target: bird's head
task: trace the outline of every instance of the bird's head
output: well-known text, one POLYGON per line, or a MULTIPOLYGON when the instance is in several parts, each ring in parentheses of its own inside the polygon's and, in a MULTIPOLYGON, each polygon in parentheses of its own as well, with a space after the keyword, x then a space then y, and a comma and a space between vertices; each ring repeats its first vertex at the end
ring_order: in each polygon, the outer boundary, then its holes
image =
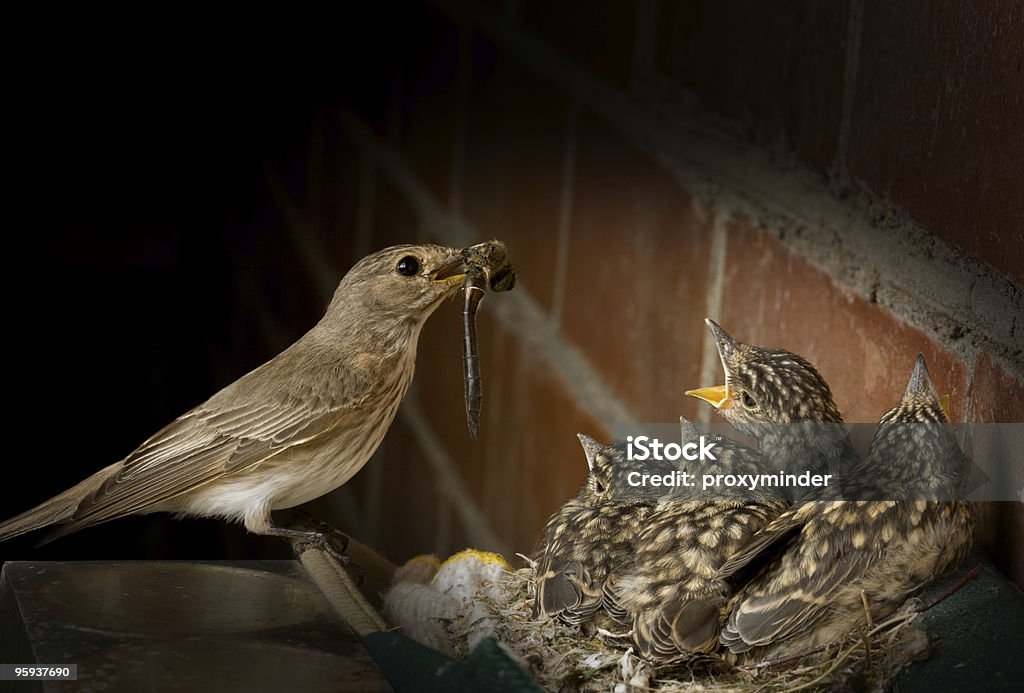
POLYGON ((341 281, 328 308, 328 315, 342 313, 358 306, 377 319, 395 318, 413 323, 422 323, 443 300, 455 294, 463 283, 466 270, 463 251, 439 245, 424 244, 392 246, 369 255, 357 262, 341 281))
POLYGON ((616 440, 606 445, 583 433, 579 433, 578 437, 582 446, 587 460, 589 472, 587 481, 577 499, 587 506, 614 504, 624 507, 648 504, 653 499, 645 493, 644 489, 635 487, 629 483, 630 473, 666 473, 675 471, 674 467, 666 465, 663 469, 651 461, 632 459, 628 453, 628 445, 626 441, 616 440))
POLYGON ((579 432, 578 437, 582 446, 587 460, 589 471, 587 482, 583 494, 589 503, 597 503, 612 500, 616 470, 623 467, 626 455, 622 446, 610 445, 605 445, 585 434, 579 432))
POLYGON ((967 471, 968 463, 955 438, 947 413, 930 377, 923 355, 919 355, 904 393, 899 403, 882 417, 872 439, 870 456, 873 465, 872 474, 885 483, 881 489, 886 499, 899 497, 949 500, 953 497, 961 478, 967 471))
POLYGON ((579 433, 578 437, 582 446, 587 460, 589 471, 585 492, 587 497, 594 500, 604 499, 610 496, 612 485, 612 479, 615 466, 615 449, 604 445, 586 434, 579 433))
POLYGON ((776 425, 800 422, 841 422, 842 418, 834 403, 829 386, 815 368, 804 358, 783 349, 770 349, 743 343, 732 338, 714 321, 707 319, 707 323, 714 337, 724 371, 726 384, 687 391, 686 394, 709 402, 738 429, 750 435, 762 437, 767 429, 776 425))

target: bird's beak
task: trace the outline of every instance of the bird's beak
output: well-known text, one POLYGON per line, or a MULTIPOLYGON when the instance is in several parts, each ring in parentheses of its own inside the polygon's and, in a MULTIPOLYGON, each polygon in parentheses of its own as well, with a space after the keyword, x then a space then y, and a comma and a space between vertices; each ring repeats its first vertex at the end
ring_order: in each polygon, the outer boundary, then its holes
POLYGON ((447 282, 456 280, 461 281, 465 278, 466 270, 465 261, 464 257, 460 256, 434 271, 431 276, 432 280, 438 282, 447 282))
POLYGON ((940 406, 943 411, 948 419, 951 419, 950 410, 950 398, 949 394, 945 394, 940 397, 940 406))
POLYGON ((915 362, 914 368, 904 394, 905 397, 915 394, 921 394, 930 395, 937 400, 939 399, 927 368, 923 354, 919 354, 915 362))
POLYGON ((603 447, 600 443, 593 438, 583 433, 578 433, 578 437, 584 450, 587 460, 589 469, 593 472, 596 457, 603 447))
POLYGON ((703 400, 707 402, 717 409, 721 410, 727 408, 729 403, 727 385, 721 385, 686 391, 685 394, 703 400))
POLYGON ((715 341, 718 350, 724 367, 726 362, 739 346, 739 343, 729 335, 715 322, 709 318, 705 318, 705 323, 709 328, 715 341))

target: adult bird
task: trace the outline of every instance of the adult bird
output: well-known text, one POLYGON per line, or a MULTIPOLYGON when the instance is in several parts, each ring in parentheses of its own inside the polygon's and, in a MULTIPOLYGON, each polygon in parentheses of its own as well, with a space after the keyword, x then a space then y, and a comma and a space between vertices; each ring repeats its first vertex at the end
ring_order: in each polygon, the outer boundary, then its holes
POLYGON ((323 543, 322 534, 273 526, 270 511, 297 506, 341 486, 363 467, 383 439, 412 380, 418 339, 423 324, 443 300, 457 292, 464 277, 464 251, 436 245, 399 245, 376 252, 360 260, 341 280, 321 321, 287 349, 168 424, 125 457, 58 495, 0 525, 0 541, 51 525, 59 525, 43 543, 89 526, 129 515, 162 511, 184 516, 216 517, 240 523, 254 534, 302 538, 323 543))

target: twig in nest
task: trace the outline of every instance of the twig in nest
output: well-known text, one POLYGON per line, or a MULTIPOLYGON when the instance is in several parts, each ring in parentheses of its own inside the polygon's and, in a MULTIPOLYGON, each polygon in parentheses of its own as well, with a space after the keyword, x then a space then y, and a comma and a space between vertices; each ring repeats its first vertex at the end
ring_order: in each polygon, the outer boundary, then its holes
POLYGON ((515 555, 525 561, 531 569, 535 571, 537 566, 538 561, 537 561, 522 553, 516 553, 515 555))
POLYGON ((801 685, 789 689, 790 693, 801 690, 813 687, 833 674, 852 654, 856 652, 856 648, 850 648, 845 651, 840 653, 834 661, 832 665, 817 677, 801 685))
MULTIPOLYGON (((858 632, 864 644, 866 666, 869 673, 871 672, 872 668, 871 642, 870 638, 864 630, 858 627, 858 632)), ((869 621, 870 619, 870 613, 869 615, 869 621)))
POLYGON ((861 598, 865 614, 868 627, 870 629, 874 627, 874 624, 870 609, 867 595, 866 591, 862 589, 860 593, 861 598))
POLYGON ((819 653, 834 643, 827 643, 805 651, 755 663, 739 666, 740 669, 756 670, 775 666, 797 660, 810 655, 819 653))
POLYGON ((929 610, 943 601, 965 586, 969 582, 977 577, 983 571, 983 566, 979 563, 974 568, 947 591, 927 604, 916 610, 919 613, 929 610))

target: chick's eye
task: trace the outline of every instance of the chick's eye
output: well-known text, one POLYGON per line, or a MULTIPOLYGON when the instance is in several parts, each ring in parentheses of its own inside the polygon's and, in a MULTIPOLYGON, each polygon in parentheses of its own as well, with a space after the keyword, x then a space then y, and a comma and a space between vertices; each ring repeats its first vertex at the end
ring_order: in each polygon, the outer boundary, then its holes
POLYGON ((749 409, 755 408, 758 405, 754 399, 748 392, 744 391, 742 394, 742 402, 745 407, 749 409))
POLYGON ((413 276, 419 273, 420 265, 419 261, 413 256, 406 256, 400 259, 396 267, 396 271, 403 276, 413 276))

